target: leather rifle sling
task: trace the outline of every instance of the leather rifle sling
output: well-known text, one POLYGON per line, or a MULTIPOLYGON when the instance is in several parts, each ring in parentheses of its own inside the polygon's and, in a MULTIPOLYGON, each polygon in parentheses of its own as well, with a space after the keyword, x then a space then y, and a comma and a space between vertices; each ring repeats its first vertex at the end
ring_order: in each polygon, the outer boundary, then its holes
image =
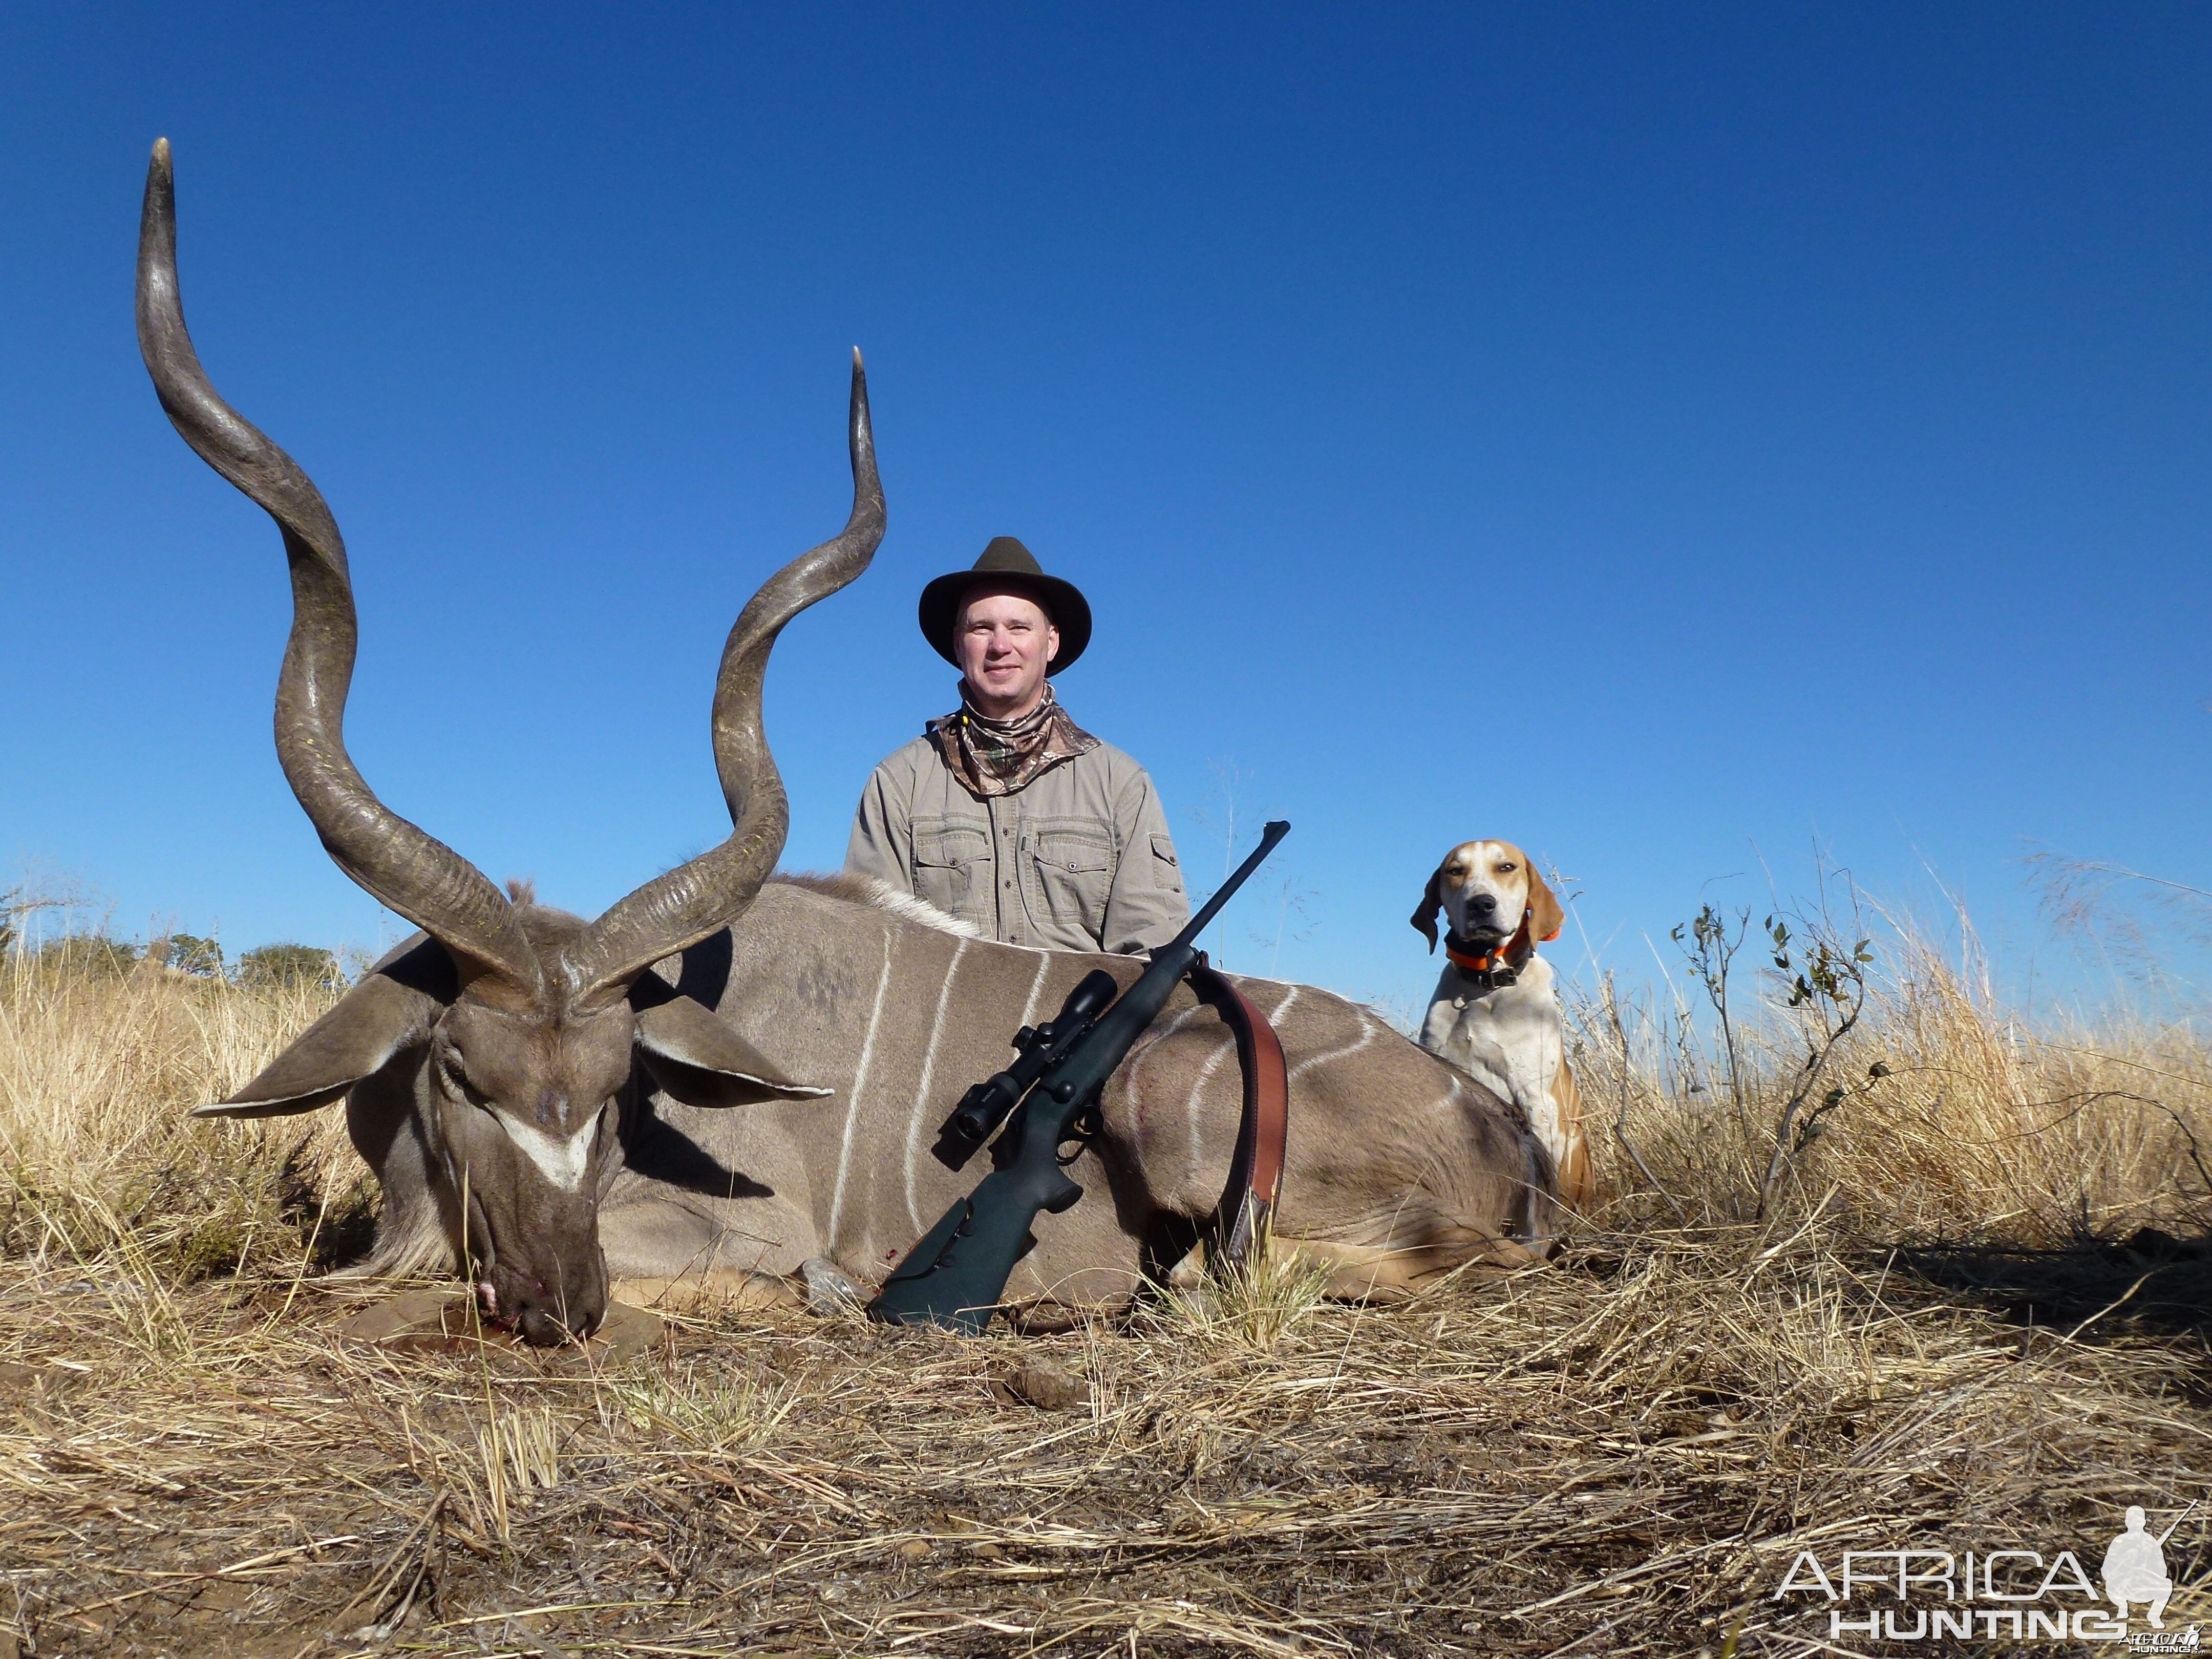
POLYGON ((1215 1265, 1242 1267, 1278 1200, 1287 1142, 1288 1074, 1279 1040, 1267 1018, 1200 953, 1187 975, 1200 1000, 1216 1010, 1234 1035, 1243 1082, 1243 1109, 1236 1150, 1223 1195, 1212 1222, 1208 1254, 1215 1265))

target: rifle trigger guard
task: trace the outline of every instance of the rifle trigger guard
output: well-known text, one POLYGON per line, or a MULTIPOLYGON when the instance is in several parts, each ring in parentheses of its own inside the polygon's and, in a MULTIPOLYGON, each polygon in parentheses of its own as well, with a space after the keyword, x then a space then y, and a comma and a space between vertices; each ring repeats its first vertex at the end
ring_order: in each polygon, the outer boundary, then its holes
POLYGON ((1092 1140, 1103 1132, 1103 1121, 1094 1106, 1069 1125, 1067 1139, 1062 1145, 1072 1146, 1072 1150, 1062 1152, 1055 1148, 1055 1157, 1060 1167, 1066 1168, 1079 1159, 1092 1140))

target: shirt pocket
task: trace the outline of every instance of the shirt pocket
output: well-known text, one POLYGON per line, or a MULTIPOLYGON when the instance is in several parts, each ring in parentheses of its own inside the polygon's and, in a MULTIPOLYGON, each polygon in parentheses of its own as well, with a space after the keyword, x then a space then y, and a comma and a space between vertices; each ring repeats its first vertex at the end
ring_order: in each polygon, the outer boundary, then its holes
MULTIPOLYGON (((917 897, 949 915, 974 921, 990 897, 990 839, 981 828, 953 819, 917 819, 913 827, 914 887, 917 897)), ((981 917, 988 924, 990 918, 987 913, 981 917)))
POLYGON ((1149 836, 1150 847, 1154 858, 1153 874, 1160 888, 1179 893, 1183 890, 1177 858, 1170 836, 1160 833, 1149 836))
POLYGON ((1051 922, 1078 927, 1094 939, 1101 938, 1115 871, 1111 827, 1103 821, 1061 818, 1036 822, 1030 833, 1030 855, 1043 908, 1051 922))

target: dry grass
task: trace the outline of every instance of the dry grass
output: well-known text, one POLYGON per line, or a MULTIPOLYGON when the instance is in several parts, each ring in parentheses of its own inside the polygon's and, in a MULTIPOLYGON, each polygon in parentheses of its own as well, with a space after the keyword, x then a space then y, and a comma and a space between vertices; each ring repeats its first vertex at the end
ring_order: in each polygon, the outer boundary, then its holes
MULTIPOLYGON (((1986 987, 1909 932, 1882 939, 1883 972, 1869 975, 1865 1018, 1832 1049, 1788 1137, 1792 1154, 1776 1188, 1788 1211, 1826 1200, 1856 1237, 1888 1243, 1994 1243, 2050 1247, 2154 1227, 2197 1234, 2212 1216, 2212 1049, 2189 1027, 2118 1021, 2106 1028, 2029 1031, 2005 1014, 1986 987)), ((1751 1219, 1774 1151, 1779 1111, 1822 1036, 1819 1010, 1766 1006, 1736 1042, 1738 1088, 1731 1085, 1726 1047, 1707 1024, 1685 1018, 1686 1001, 1662 1010, 1627 1006, 1605 984, 1577 1008, 1571 1053, 1615 1166, 1595 1218, 1626 1229, 1655 1223, 1731 1224, 1751 1219)))
MULTIPOLYGON (((1583 1012, 1581 1062, 1605 1183, 1594 1217, 1554 1267, 1389 1309, 1330 1306, 1293 1265, 1186 1295, 1064 1337, 969 1341, 797 1314, 731 1311, 682 1323, 668 1351, 599 1375, 557 1357, 401 1355, 333 1343, 334 1308, 306 1269, 357 1212, 356 1176, 331 1122, 192 1127, 183 1110, 246 1076, 318 1010, 316 1002, 162 976, 0 975, 0 1151, 9 1192, 0 1288, 0 1623, 40 1655, 434 1653, 1758 1654, 1825 1651, 1826 1621, 1771 1594, 1797 1549, 2011 1544, 2096 1558, 2129 1502, 2164 1510, 2202 1492, 2212 1422, 2203 1385, 2212 1263, 2201 1245, 2206 1055, 2179 1029, 2021 1034, 1929 951, 1893 951, 1865 1018, 1831 1062, 1847 1091, 1753 1219, 1781 1103, 1795 1085, 1798 1011, 1759 1016, 1741 1035, 1741 1109, 1710 1039, 1601 1000, 1583 1012), (1004 1386, 1012 1368, 1042 1357, 1090 1385, 1075 1409, 1042 1411, 1004 1386)), ((2167 1547, 2175 1577, 2195 1585, 2207 1534, 2192 1522, 2167 1547)), ((2185 1588, 2169 1624, 2207 1610, 2185 1588)))
POLYGON ((0 971, 0 1251, 49 1261, 113 1259, 169 1284, 301 1259, 300 1221, 356 1227, 371 1185, 346 1142, 340 1113, 242 1126, 189 1121, 186 1113, 247 1080, 336 1000, 331 992, 305 989, 241 990, 224 981, 52 950, 0 971))

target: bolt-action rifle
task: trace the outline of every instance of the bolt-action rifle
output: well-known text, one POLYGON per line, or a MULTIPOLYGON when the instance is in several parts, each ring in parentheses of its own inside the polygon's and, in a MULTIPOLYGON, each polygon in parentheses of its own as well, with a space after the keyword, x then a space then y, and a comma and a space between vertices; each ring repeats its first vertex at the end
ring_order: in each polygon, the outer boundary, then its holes
POLYGON ((1014 1119, 992 1147, 994 1168, 969 1194, 957 1200, 895 1268, 867 1310, 879 1322, 933 1323, 972 1336, 988 1327, 1016 1262, 1034 1243, 1030 1231, 1039 1212, 1064 1212, 1084 1195, 1065 1168, 1099 1130, 1098 1107, 1103 1089, 1197 958, 1196 938, 1291 829, 1287 822, 1267 823, 1260 845, 1170 943, 1155 951, 1143 974, 1116 1000, 1115 979, 1103 969, 1091 972, 1071 992, 1057 1018, 1037 1028, 1024 1027, 1012 1040, 1019 1057, 1006 1070, 970 1089, 940 1128, 933 1155, 949 1168, 959 1170, 1010 1115, 1014 1119))

